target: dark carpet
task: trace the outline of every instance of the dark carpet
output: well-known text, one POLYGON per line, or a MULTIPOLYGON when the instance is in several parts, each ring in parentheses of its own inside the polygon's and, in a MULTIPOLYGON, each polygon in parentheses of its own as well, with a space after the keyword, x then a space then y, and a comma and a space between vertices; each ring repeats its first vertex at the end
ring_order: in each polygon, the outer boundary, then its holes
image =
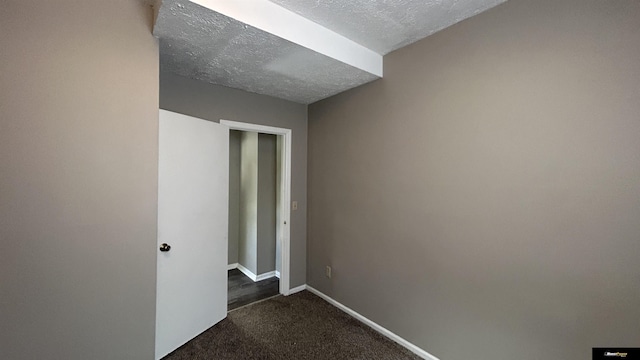
POLYGON ((166 360, 197 360, 230 359, 291 360, 382 359, 422 359, 308 291, 304 291, 287 297, 279 296, 228 312, 228 317, 164 358, 166 360))

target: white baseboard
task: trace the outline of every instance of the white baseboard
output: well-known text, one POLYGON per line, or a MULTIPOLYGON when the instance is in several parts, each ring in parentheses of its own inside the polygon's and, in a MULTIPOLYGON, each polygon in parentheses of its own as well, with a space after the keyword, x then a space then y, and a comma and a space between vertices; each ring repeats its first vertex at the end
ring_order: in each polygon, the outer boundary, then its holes
POLYGON ((253 281, 259 281, 271 278, 276 276, 276 272, 274 271, 269 271, 271 272, 264 273, 256 276, 256 279, 253 281))
POLYGON ((241 271, 243 273, 253 281, 255 282, 263 280, 274 277, 276 272, 274 271, 269 272, 258 275, 255 274, 248 269, 242 265, 238 263, 237 265, 237 269, 241 271))
POLYGON ((280 278, 280 272, 276 270, 275 273, 275 278, 276 276, 279 280, 280 278))
POLYGON ((307 285, 303 285, 290 289, 287 295, 291 295, 302 291, 307 289, 307 285))
POLYGON ((239 270, 252 280, 255 282, 256 276, 255 274, 241 264, 238 264, 237 267, 238 271, 239 270))
POLYGON ((230 270, 238 268, 239 263, 238 265, 238 263, 234 263, 232 264, 228 264, 228 270, 230 270))
MULTIPOLYGON (((307 290, 322 298, 334 306, 345 312, 378 332, 399 344, 424 359, 431 360, 439 360, 438 358, 430 354, 424 350, 406 340, 360 314, 335 300, 314 288, 308 285, 303 285, 307 290)), ((295 289, 301 288, 299 287, 295 289)))

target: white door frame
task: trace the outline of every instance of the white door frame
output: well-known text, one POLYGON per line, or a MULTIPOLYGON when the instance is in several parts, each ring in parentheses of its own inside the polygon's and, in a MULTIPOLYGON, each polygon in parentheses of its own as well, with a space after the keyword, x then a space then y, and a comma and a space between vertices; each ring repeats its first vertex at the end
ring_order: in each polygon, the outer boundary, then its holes
POLYGON ((225 120, 221 119, 220 124, 227 126, 232 130, 249 131, 283 136, 281 156, 281 168, 280 199, 280 215, 281 223, 279 224, 281 237, 281 268, 279 286, 279 293, 286 296, 290 294, 290 220, 291 198, 291 158, 292 150, 291 146, 292 140, 292 130, 290 129, 225 120))

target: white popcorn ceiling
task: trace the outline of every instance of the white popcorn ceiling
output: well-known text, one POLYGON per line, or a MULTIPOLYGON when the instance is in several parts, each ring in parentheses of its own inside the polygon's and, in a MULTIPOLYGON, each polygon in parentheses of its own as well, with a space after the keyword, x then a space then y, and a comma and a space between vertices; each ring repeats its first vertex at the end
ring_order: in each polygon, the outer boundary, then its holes
MULTIPOLYGON (((252 27, 186 0, 163 0, 158 15, 154 29, 154 35, 159 38, 161 70, 198 80, 280 98, 304 104, 309 104, 379 78, 369 73, 252 27)), ((381 54, 385 54, 505 1, 500 0, 269 0, 381 54)))
POLYGON ((280 98, 300 103, 307 104, 374 80, 378 77, 270 34, 254 28, 188 1, 172 0, 164 0, 157 19, 153 34, 160 39, 160 62, 161 70, 198 80, 280 98))
POLYGON ((383 55, 407 45, 506 1, 507 0, 268 0, 336 32, 378 53, 383 55))

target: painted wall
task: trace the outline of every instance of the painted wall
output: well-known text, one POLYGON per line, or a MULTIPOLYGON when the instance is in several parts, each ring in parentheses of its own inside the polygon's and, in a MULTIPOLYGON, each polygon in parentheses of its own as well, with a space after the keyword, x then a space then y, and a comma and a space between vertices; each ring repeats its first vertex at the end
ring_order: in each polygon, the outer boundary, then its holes
POLYGON ((240 206, 238 254, 238 263, 246 268, 253 273, 257 275, 257 242, 258 232, 257 228, 258 218, 258 134, 253 132, 241 132, 240 153, 240 206))
POLYGON ((307 177, 307 106, 266 96, 214 85, 177 76, 172 74, 160 72, 160 108, 218 122, 223 119, 292 129, 292 200, 297 200, 299 205, 298 210, 291 212, 291 279, 290 286, 295 287, 306 283, 306 240, 307 234, 306 221, 307 177))
MULTIPOLYGON (((240 154, 239 161, 240 173, 238 193, 231 196, 239 198, 239 233, 237 245, 238 263, 256 275, 260 275, 275 270, 276 250, 276 181, 276 136, 243 131, 235 133, 240 133, 240 154)), ((230 223, 236 221, 230 219, 230 223)))
POLYGON ((0 359, 152 359, 154 355, 158 133, 158 47, 151 33, 152 11, 137 1, 34 1, 3 0, 0 15, 0 192, 0 243, 2 250, 0 275, 0 359))
POLYGON ((258 232, 257 237, 257 273, 258 275, 270 272, 276 270, 276 159, 276 136, 269 134, 258 134, 258 205, 257 228, 258 232))
POLYGON ((229 148, 229 213, 228 256, 228 264, 233 264, 238 263, 238 255, 239 233, 240 225, 239 223, 240 213, 240 142, 241 132, 230 129, 229 148))
POLYGON ((640 297, 638 256, 640 245, 640 2, 633 0, 513 0, 385 57, 385 78, 309 106, 309 196, 308 283, 342 303, 442 359, 589 359, 592 346, 637 346, 640 335, 640 297), (333 265, 333 279, 324 277, 324 266, 333 265))

